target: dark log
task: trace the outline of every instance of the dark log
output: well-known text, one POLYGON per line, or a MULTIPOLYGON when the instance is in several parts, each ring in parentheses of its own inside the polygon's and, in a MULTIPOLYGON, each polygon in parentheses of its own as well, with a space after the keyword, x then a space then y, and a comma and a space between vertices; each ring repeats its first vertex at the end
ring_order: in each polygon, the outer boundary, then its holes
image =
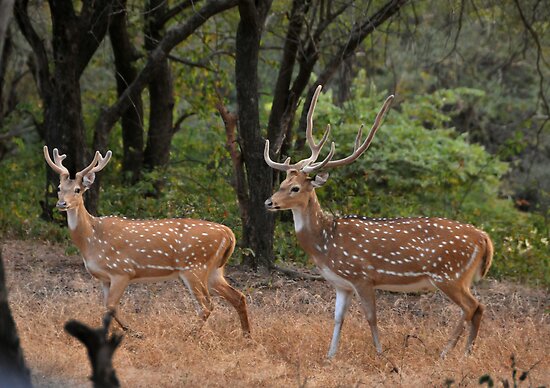
POLYGON ((76 338, 86 346, 88 352, 88 356, 92 365, 92 375, 90 378, 94 384, 94 387, 119 387, 120 384, 112 364, 112 358, 115 351, 120 344, 123 336, 115 333, 108 337, 109 328, 112 318, 112 314, 108 313, 104 316, 103 323, 103 327, 95 329, 89 327, 81 322, 74 320, 68 321, 65 325, 65 330, 71 335, 76 338))

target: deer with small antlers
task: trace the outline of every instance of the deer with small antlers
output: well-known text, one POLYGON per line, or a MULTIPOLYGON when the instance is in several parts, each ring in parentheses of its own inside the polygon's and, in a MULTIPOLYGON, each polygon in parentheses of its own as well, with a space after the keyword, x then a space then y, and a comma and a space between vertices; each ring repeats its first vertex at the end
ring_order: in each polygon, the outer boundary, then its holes
POLYGON ((350 164, 368 149, 394 97, 387 98, 365 140, 361 143, 362 127, 358 131, 353 152, 343 159, 333 160, 335 146, 334 141, 327 156, 323 161, 317 162, 320 152, 330 133, 330 124, 318 144, 313 139, 313 114, 321 88, 320 84, 315 91, 307 116, 306 138, 311 151, 311 156, 294 164, 287 158, 284 163, 274 162, 269 155, 269 140, 265 143, 264 157, 267 164, 274 169, 286 172, 286 178, 272 197, 265 201, 265 205, 268 211, 292 210, 295 228, 299 244, 312 259, 325 279, 336 288, 335 324, 328 357, 333 358, 337 351, 343 321, 353 293, 357 294, 370 327, 375 348, 378 353, 382 352, 376 320, 375 290, 379 289, 397 292, 413 292, 434 290, 438 289, 462 309, 462 316, 447 345, 441 353, 442 358, 455 346, 464 329, 464 322, 471 324, 465 352, 469 353, 477 336, 484 308, 470 293, 471 282, 485 276, 491 264, 493 253, 493 245, 488 235, 474 226, 442 218, 371 218, 353 215, 338 218, 322 211, 315 190, 325 184, 328 178, 327 169, 350 164))
POLYGON ((228 301, 238 311, 243 335, 249 335, 250 329, 245 296, 228 284, 224 276, 224 268, 235 247, 236 239, 230 228, 213 222, 191 219, 134 220, 112 216, 104 217, 95 217, 89 214, 84 205, 83 194, 94 182, 95 174, 103 169, 110 160, 112 154, 109 150, 103 158, 98 150, 90 165, 76 174, 75 179, 71 179, 68 170, 62 163, 67 155, 60 155, 57 149, 53 150, 54 161, 50 158, 48 147, 44 145, 44 154, 47 164, 61 176, 56 207, 60 210, 67 212, 68 225, 72 239, 82 254, 87 271, 102 283, 105 306, 121 327, 127 331, 128 327, 117 314, 117 306, 127 286, 134 282, 154 281, 178 278, 186 285, 194 300, 200 316, 205 322, 212 309, 210 291, 213 291, 228 301))

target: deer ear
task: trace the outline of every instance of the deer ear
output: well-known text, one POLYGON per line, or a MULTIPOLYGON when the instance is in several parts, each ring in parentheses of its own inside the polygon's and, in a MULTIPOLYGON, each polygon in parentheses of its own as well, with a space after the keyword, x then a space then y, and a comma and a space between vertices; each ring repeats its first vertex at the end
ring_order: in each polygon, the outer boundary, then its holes
POLYGON ((94 183, 95 179, 95 173, 92 172, 87 174, 82 178, 82 185, 87 189, 94 183))
POLYGON ((329 173, 327 172, 317 174, 312 180, 312 183, 313 187, 317 188, 322 186, 327 182, 329 175, 329 173))

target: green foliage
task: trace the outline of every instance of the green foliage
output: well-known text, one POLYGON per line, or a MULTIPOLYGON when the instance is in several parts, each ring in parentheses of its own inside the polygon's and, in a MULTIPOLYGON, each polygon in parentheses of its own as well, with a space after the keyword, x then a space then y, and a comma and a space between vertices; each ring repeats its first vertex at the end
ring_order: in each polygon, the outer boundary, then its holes
POLYGON ((46 237, 52 241, 64 241, 67 237, 67 233, 59 228, 58 224, 44 222, 39 218, 41 211, 38 204, 42 199, 44 194, 43 190, 45 179, 45 164, 41 158, 42 152, 41 148, 35 144, 29 144, 22 142, 16 142, 16 148, 15 157, 10 157, 2 162, 0 170, 0 217, 0 233, 4 238, 16 237, 25 238, 46 237))

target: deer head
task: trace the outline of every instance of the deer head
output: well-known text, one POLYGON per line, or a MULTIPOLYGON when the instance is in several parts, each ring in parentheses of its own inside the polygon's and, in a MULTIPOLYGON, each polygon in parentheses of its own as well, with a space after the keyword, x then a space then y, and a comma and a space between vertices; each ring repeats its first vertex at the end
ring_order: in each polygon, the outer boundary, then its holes
POLYGON ((44 146, 43 150, 45 159, 48 164, 54 171, 60 175, 60 183, 58 193, 58 201, 56 206, 59 210, 64 211, 77 207, 83 203, 83 195, 85 191, 89 189, 95 180, 95 173, 100 171, 107 165, 112 155, 110 149, 103 158, 98 150, 96 152, 94 158, 90 165, 76 174, 75 179, 71 179, 68 169, 62 163, 66 156, 65 154, 61 155, 56 147, 53 150, 54 161, 50 158, 48 147, 44 146))

